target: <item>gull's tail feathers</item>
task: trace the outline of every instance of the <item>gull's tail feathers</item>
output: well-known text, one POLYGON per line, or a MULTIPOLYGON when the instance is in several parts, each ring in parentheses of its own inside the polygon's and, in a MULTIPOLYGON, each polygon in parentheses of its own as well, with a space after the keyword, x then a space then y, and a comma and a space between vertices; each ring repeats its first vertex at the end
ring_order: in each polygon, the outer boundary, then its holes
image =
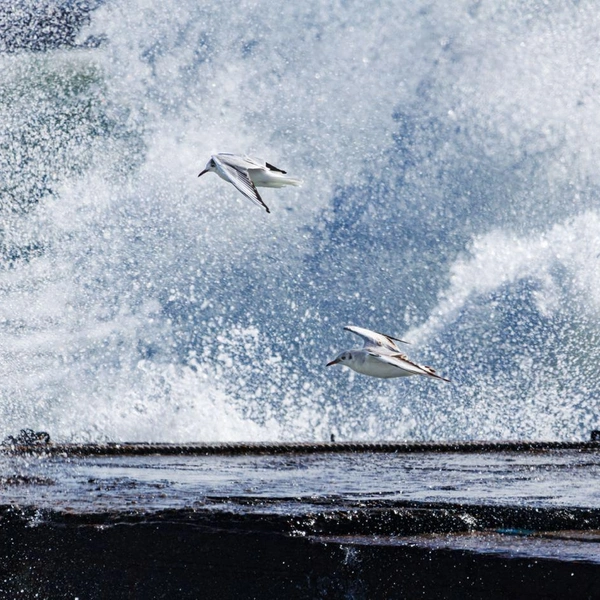
POLYGON ((303 182, 301 179, 292 177, 284 177, 280 179, 283 185, 301 186, 303 182))

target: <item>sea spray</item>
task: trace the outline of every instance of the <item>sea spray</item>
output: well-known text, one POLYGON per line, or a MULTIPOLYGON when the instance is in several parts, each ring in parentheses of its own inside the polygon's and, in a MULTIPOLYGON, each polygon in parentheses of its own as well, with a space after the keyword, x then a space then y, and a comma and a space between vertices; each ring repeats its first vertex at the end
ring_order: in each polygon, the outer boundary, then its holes
POLYGON ((323 4, 223 3, 217 9, 192 2, 124 0, 100 4, 81 22, 78 37, 56 47, 23 47, 0 55, 2 141, 0 313, 0 436, 28 427, 50 431, 54 439, 170 441, 311 439, 365 439, 582 438, 595 423, 597 322, 598 180, 593 158, 597 153, 597 13, 592 3, 462 3, 323 4), (355 324, 410 338, 414 358, 451 377, 453 384, 424 381, 381 382, 323 368, 336 349, 349 342, 344 324, 355 324), (245 152, 263 157, 304 179, 304 187, 264 193, 273 214, 265 215, 216 178, 199 184, 198 171, 214 151, 245 152))

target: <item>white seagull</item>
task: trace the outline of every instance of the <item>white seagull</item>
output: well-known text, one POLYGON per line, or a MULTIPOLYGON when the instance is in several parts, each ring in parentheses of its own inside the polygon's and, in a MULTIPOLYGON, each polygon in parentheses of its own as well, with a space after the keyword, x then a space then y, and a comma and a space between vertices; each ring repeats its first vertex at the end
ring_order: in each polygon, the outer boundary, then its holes
POLYGON ((258 205, 264 207, 269 214, 269 209, 257 191, 257 187, 268 187, 277 188, 289 185, 299 186, 303 182, 299 179, 285 176, 286 172, 268 163, 262 159, 228 153, 221 153, 212 155, 204 170, 197 176, 199 177, 208 172, 214 172, 226 181, 232 184, 245 196, 258 205))
POLYGON ((341 364, 350 368, 359 373, 380 378, 390 378, 417 375, 427 376, 449 382, 450 380, 438 375, 432 367, 423 366, 409 360, 407 356, 401 352, 397 342, 408 343, 388 335, 378 333, 364 328, 353 326, 346 326, 344 329, 356 334, 364 340, 363 348, 342 351, 336 358, 329 362, 326 366, 341 364))

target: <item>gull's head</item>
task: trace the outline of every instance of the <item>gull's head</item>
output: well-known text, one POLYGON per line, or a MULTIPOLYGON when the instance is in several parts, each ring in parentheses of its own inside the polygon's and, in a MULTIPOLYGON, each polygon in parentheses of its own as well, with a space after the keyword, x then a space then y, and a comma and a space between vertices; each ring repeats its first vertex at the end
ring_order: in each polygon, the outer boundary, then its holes
POLYGON ((215 161, 213 157, 211 157, 211 158, 206 165, 203 171, 199 173, 198 177, 199 177, 208 172, 216 172, 216 165, 215 161))
POLYGON ((349 351, 342 351, 332 360, 325 366, 331 366, 337 364, 342 364, 347 363, 352 360, 352 353, 349 351))

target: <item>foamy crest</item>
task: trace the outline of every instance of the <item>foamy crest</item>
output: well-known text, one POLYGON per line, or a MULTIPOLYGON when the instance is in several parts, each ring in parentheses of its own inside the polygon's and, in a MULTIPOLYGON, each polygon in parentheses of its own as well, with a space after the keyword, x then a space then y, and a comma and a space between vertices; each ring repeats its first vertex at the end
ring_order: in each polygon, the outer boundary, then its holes
POLYGON ((596 367, 600 334, 596 325, 600 304, 600 287, 593 267, 600 259, 599 248, 600 218, 592 212, 525 237, 497 230, 474 240, 468 255, 456 261, 451 269, 451 284, 425 323, 405 334, 410 339, 429 343, 439 360, 444 360, 456 386, 443 392, 431 425, 446 429, 451 422, 467 437, 482 438, 496 437, 569 438, 584 436, 596 424, 595 405, 599 379, 596 367))
POLYGON ((451 324, 472 298, 490 296, 504 286, 514 284, 519 280, 530 279, 538 283, 533 294, 540 315, 549 316, 564 309, 567 304, 576 302, 591 318, 600 310, 600 282, 594 267, 600 259, 600 218, 596 212, 591 212, 552 227, 549 231, 532 234, 529 238, 499 230, 477 237, 470 246, 468 254, 455 261, 450 270, 450 286, 443 294, 440 302, 425 324, 409 332, 413 339, 425 340, 451 324))

